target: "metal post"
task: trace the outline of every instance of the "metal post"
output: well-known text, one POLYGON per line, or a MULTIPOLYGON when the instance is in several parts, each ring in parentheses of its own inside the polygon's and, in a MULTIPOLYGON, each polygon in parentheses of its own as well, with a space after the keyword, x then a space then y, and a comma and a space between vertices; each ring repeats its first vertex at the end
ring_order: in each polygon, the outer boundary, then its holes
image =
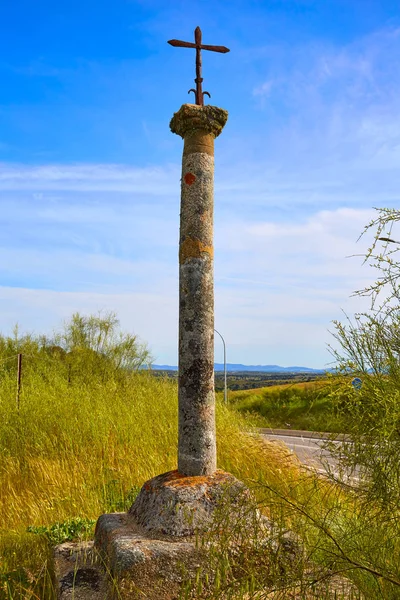
POLYGON ((214 330, 221 338, 223 343, 224 353, 224 401, 226 405, 227 403, 227 379, 226 360, 226 345, 223 337, 218 331, 214 329, 214 330))

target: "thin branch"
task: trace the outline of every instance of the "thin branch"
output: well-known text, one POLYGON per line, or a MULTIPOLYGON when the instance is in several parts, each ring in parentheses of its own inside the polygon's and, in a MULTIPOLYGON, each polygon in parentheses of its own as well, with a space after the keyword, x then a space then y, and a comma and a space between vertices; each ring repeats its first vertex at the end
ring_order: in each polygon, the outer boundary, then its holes
POLYGON ((280 499, 284 500, 287 504, 307 518, 331 540, 338 550, 344 560, 358 569, 364 570, 375 576, 386 580, 395 585, 400 587, 400 581, 391 577, 391 576, 385 574, 354 560, 347 555, 337 540, 329 530, 329 529, 319 522, 302 508, 281 494, 276 490, 265 483, 262 484, 270 491, 276 494, 280 499))

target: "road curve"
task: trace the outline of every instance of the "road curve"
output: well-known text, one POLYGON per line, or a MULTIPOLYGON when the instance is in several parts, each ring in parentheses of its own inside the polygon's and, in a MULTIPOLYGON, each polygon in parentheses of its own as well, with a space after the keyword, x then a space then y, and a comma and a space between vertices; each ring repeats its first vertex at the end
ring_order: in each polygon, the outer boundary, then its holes
MULTIPOLYGON (((325 450, 322 447, 324 440, 328 439, 332 439, 332 434, 293 430, 259 429, 260 435, 267 439, 285 444, 290 451, 296 454, 300 461, 306 466, 322 474, 326 475, 328 471, 332 471, 337 478, 349 483, 349 479, 355 482, 359 480, 356 474, 348 474, 340 477, 335 459, 325 450)), ((348 436, 338 433, 332 441, 336 444, 344 444, 348 443, 348 436)))

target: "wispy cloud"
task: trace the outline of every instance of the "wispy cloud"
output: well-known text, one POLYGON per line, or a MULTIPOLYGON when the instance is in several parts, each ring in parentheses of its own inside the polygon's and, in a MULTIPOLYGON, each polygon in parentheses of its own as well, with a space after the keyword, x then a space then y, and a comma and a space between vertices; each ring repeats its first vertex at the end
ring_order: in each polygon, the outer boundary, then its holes
POLYGON ((161 167, 136 168, 128 165, 97 164, 57 165, 52 164, 36 166, 0 164, 0 190, 29 190, 36 189, 41 190, 106 191, 137 192, 154 195, 173 193, 176 187, 176 178, 180 176, 178 167, 174 165, 168 165, 161 167))
POLYGON ((274 83, 272 80, 265 82, 258 87, 256 87, 253 91, 253 95, 266 97, 270 96, 274 83))
MULTIPOLYGON (((348 46, 339 48, 320 44, 316 47, 312 44, 302 49, 286 47, 285 68, 276 73, 276 67, 266 67, 265 83, 261 79, 253 88, 254 98, 266 85, 272 105, 264 104, 260 108, 268 109, 268 114, 279 113, 281 105, 285 108, 286 125, 282 131, 282 121, 279 117, 279 127, 282 143, 278 146, 278 155, 283 151, 283 142, 286 142, 289 157, 301 149, 309 161, 311 153, 318 165, 332 163, 337 166, 357 167, 371 168, 375 170, 393 168, 398 160, 400 121, 400 111, 398 100, 400 89, 400 76, 397 67, 400 57, 400 37, 398 29, 385 29, 356 41, 348 46), (274 86, 270 85, 271 79, 275 80, 274 86)), ((272 126, 274 139, 278 134, 272 126)), ((300 161, 304 165, 304 155, 300 161)))
MULTIPOLYGON (((178 203, 173 213, 168 205, 153 214, 138 192, 133 202, 126 202, 126 192, 102 190, 100 198, 84 190, 95 180, 104 181, 106 172, 124 178, 126 168, 113 165, 107 168, 79 167, 35 168, 33 172, 42 176, 35 181, 56 181, 57 193, 41 192, 27 193, 18 189, 3 192, 3 219, 16 222, 18 213, 18 227, 2 249, 1 277, 10 287, 3 287, 0 296, 4 300, 19 294, 18 306, 3 314, 2 329, 10 330, 16 319, 34 310, 45 313, 41 306, 56 303, 53 313, 64 314, 67 308, 92 306, 93 310, 103 307, 117 311, 125 328, 132 329, 147 341, 163 362, 176 362, 178 274, 177 256, 178 240, 178 203), (70 188, 70 180, 81 184, 78 198, 70 188), (169 342, 165 341, 166 332, 159 332, 164 320, 168 322, 169 342), (27 289, 21 294, 23 283, 27 289)), ((353 290, 368 283, 360 268, 360 260, 346 260, 346 254, 353 254, 358 250, 355 241, 364 225, 372 216, 371 210, 343 208, 321 211, 300 219, 287 217, 280 222, 269 219, 237 219, 237 214, 223 217, 219 211, 215 239, 216 319, 229 338, 231 361, 260 362, 260 352, 264 357, 261 362, 297 362, 295 355, 303 339, 307 338, 306 362, 312 366, 321 366, 323 360, 329 360, 320 339, 326 339, 330 320, 340 317, 340 307, 355 304, 347 298, 353 290), (290 360, 286 344, 289 336, 292 342, 293 354, 290 360), (319 365, 314 356, 319 339, 319 365)), ((21 169, 14 166, 9 172, 31 174, 28 167, 21 169)), ((29 329, 29 318, 20 323, 29 329)))

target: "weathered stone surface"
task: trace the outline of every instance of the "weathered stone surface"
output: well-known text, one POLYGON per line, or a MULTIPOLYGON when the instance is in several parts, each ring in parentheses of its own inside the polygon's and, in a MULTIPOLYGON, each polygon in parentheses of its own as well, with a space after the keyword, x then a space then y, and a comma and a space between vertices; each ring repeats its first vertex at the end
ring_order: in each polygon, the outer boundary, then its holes
POLYGON ((195 576, 197 570, 205 561, 205 553, 197 549, 195 542, 172 541, 158 540, 139 533, 141 530, 126 513, 115 513, 101 516, 101 527, 104 527, 102 544, 99 550, 93 547, 93 542, 61 544, 54 549, 55 580, 58 600, 131 600, 135 598, 146 598, 150 600, 174 600, 178 598, 182 582, 195 576))
MULTIPOLYGON (((136 566, 139 572, 143 570, 145 563, 162 563, 166 569, 167 563, 172 562, 171 571, 178 561, 193 553, 195 549, 194 541, 175 539, 166 536, 162 539, 158 539, 147 533, 135 520, 129 513, 111 513, 113 514, 102 515, 97 522, 95 534, 95 547, 105 559, 110 570, 113 574, 136 573, 136 566)), ((158 570, 155 565, 154 570, 158 570)))
POLYGON ((178 453, 178 471, 188 476, 208 476, 216 471, 215 402, 214 379, 214 284, 213 261, 213 214, 214 140, 221 132, 227 120, 228 112, 217 107, 186 104, 172 117, 170 125, 172 131, 185 139, 182 163, 179 262, 179 368, 178 391, 179 404, 178 453))
POLYGON ((207 527, 213 519, 215 511, 222 502, 229 502, 232 519, 234 518, 235 507, 238 509, 250 500, 250 493, 243 483, 230 474, 218 469, 212 476, 185 477, 177 471, 172 471, 158 476, 146 482, 129 511, 136 523, 142 526, 146 532, 151 532, 155 535, 172 536, 176 538, 188 536, 207 527))
POLYGON ((101 561, 93 547, 93 541, 88 542, 74 543, 69 542, 56 546, 53 551, 54 569, 57 596, 58 600, 108 600, 111 596, 109 590, 107 576, 101 565, 101 561))
MULTIPOLYGON (((215 574, 208 560, 206 548, 202 551, 197 550, 195 542, 169 541, 153 539, 149 534, 141 536, 136 533, 140 528, 134 531, 135 539, 131 539, 132 533, 132 522, 125 513, 116 513, 108 516, 108 530, 117 532, 115 546, 118 546, 118 534, 125 540, 121 552, 125 552, 130 538, 132 546, 136 545, 145 556, 144 560, 135 561, 129 569, 116 571, 110 577, 106 577, 106 571, 89 561, 87 556, 97 554, 93 548, 93 542, 77 543, 68 543, 57 546, 54 553, 56 574, 57 599, 62 600, 130 600, 146 598, 150 600, 176 600, 182 597, 182 582, 193 581, 200 567, 203 579, 206 573, 212 589, 215 574)), ((348 579, 333 574, 331 575, 316 565, 311 563, 306 567, 302 581, 290 580, 293 585, 283 591, 259 590, 258 594, 249 595, 248 598, 270 598, 276 600, 288 599, 295 600, 315 600, 323 598, 346 598, 351 599, 363 597, 348 579)), ((287 558, 278 551, 267 537, 261 544, 265 553, 275 560, 277 556, 284 573, 287 567, 287 558)), ((297 553, 302 551, 296 542, 292 541, 289 549, 282 545, 283 552, 293 553, 293 543, 297 553)), ((204 594, 193 593, 188 597, 200 600, 204 597, 210 598, 209 592, 205 587, 204 594)), ((225 600, 232 599, 232 594, 221 592, 217 597, 225 600)), ((257 546, 261 540, 257 539, 257 546)))
MULTIPOLYGON (((94 547, 81 545, 81 552, 71 552, 71 548, 80 546, 72 544, 62 544, 64 556, 69 562, 61 569, 57 569, 57 586, 63 595, 59 595, 60 600, 125 600, 144 597, 150 600, 176 600, 181 597, 182 584, 194 579, 199 574, 212 584, 215 571, 209 552, 217 543, 219 532, 223 530, 225 539, 235 560, 239 560, 245 538, 246 556, 249 550, 273 558, 278 556, 283 568, 297 558, 302 549, 297 540, 288 534, 282 535, 273 523, 260 514, 253 496, 244 484, 228 473, 218 470, 210 477, 186 477, 175 471, 158 476, 145 483, 139 495, 128 513, 103 514, 96 524, 94 547), (85 561, 77 560, 78 555, 82 557, 82 548, 87 548, 88 557, 85 561), (75 583, 75 595, 71 596, 73 583, 75 583), (91 560, 92 555, 97 557, 97 563, 91 560), (282 563, 282 550, 286 557, 282 563)), ((58 550, 58 562, 61 554, 58 550)))
MULTIPOLYGON (((260 514, 248 488, 231 474, 219 470, 210 476, 187 477, 174 470, 146 481, 128 513, 117 513, 100 516, 95 531, 95 548, 104 559, 111 574, 117 579, 121 599, 141 598, 173 600, 179 597, 182 583, 194 578, 199 568, 212 580, 213 572, 209 563, 209 543, 206 539, 204 545, 197 544, 196 539, 201 539, 201 534, 221 527, 221 514, 225 533, 231 528, 234 533, 239 522, 242 528, 249 526, 249 535, 255 518, 258 524, 259 542, 261 538, 269 538, 272 530, 270 522, 260 514)), ((233 532, 232 544, 238 543, 233 532)), ((269 552, 270 546, 265 547, 269 552)))
POLYGON ((187 103, 182 105, 178 112, 175 112, 170 122, 170 130, 183 138, 189 137, 200 130, 206 133, 212 134, 214 138, 219 136, 228 119, 228 111, 211 105, 201 106, 194 104, 187 103))

